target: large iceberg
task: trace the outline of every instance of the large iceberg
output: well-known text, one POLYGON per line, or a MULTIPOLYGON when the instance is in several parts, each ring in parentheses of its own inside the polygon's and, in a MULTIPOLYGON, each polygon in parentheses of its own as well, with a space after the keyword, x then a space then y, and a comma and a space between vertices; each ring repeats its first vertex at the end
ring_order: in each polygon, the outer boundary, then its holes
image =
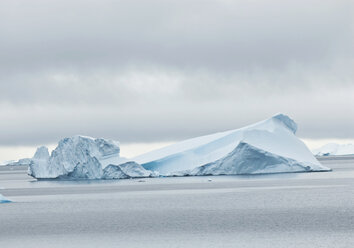
POLYGON ((328 156, 347 155, 354 155, 354 145, 349 143, 350 144, 342 144, 330 143, 325 145, 320 148, 313 150, 313 154, 317 156, 328 156))
POLYGON ((295 136, 297 128, 296 123, 286 115, 279 114, 268 119, 246 127, 195 138, 180 142, 136 157, 129 160, 119 157, 120 150, 118 142, 110 140, 98 139, 82 136, 75 136, 71 138, 66 138, 60 141, 57 147, 50 156, 47 147, 40 147, 32 159, 29 168, 29 175, 38 178, 63 178, 86 179, 120 179, 142 177, 153 177, 158 175, 169 176, 196 175, 216 175, 249 174, 295 172, 326 171, 331 170, 320 164, 302 141, 295 136))
POLYGON ((207 175, 240 174, 272 173, 289 172, 324 171, 329 171, 330 169, 320 164, 302 141, 295 136, 297 129, 296 123, 286 115, 279 114, 268 119, 249 126, 242 128, 195 138, 180 142, 136 157, 132 159, 143 166, 147 170, 157 171, 162 175, 207 175))
POLYGON ((31 176, 40 179, 68 178, 79 179, 112 179, 138 177, 146 177, 154 175, 137 164, 127 160, 119 156, 120 150, 119 143, 113 140, 101 139, 96 139, 84 136, 75 136, 70 138, 65 138, 61 140, 55 150, 49 155, 48 149, 45 147, 38 148, 29 166, 28 173, 31 176))
POLYGON ((7 203, 12 202, 6 198, 1 194, 0 195, 0 203, 7 203))

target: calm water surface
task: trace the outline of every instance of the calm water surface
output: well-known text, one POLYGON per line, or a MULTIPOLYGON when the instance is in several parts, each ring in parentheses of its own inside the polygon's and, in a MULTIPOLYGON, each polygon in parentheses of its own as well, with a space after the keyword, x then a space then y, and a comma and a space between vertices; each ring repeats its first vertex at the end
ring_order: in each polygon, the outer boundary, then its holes
POLYGON ((0 167, 0 193, 15 202, 8 204, 0 204, 0 247, 247 247, 312 247, 354 247, 354 158, 346 158, 334 159, 328 158, 320 162, 332 168, 333 172, 283 174, 256 176, 227 176, 205 177, 156 178, 137 180, 101 181, 36 181, 26 175, 26 168, 22 167, 11 168, 0 167))

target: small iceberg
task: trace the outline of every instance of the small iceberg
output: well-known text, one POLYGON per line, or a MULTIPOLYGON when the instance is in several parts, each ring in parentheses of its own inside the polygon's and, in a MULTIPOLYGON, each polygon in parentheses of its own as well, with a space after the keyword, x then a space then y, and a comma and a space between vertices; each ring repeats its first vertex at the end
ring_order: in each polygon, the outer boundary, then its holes
POLYGON ((12 202, 6 198, 1 194, 0 195, 0 203, 7 203, 12 202))

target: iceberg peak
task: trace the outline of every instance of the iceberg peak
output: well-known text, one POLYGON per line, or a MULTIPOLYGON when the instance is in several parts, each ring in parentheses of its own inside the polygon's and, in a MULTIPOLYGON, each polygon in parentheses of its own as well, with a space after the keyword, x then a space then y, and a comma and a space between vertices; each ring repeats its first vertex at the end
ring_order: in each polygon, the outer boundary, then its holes
POLYGON ((288 116, 280 113, 273 116, 272 119, 277 121, 281 123, 287 128, 295 134, 297 130, 297 125, 294 120, 293 120, 288 116))
POLYGON ((48 148, 46 146, 42 146, 38 148, 37 149, 32 159, 48 159, 50 155, 49 154, 48 148))

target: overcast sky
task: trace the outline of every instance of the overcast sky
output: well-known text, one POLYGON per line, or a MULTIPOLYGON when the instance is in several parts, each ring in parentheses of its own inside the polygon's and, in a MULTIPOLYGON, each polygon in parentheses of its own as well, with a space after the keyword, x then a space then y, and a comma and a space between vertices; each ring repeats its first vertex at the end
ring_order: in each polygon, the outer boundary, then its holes
POLYGON ((133 143, 168 142, 239 127, 267 118, 276 113, 281 112, 290 115, 299 125, 298 136, 307 139, 354 139, 354 0, 296 0, 202 0, 174 1, 164 0, 117 1, 101 0, 42 0, 1 0, 0 8, 0 148, 4 149, 14 146, 34 146, 54 143, 63 137, 79 134, 116 139, 125 144, 133 143))

